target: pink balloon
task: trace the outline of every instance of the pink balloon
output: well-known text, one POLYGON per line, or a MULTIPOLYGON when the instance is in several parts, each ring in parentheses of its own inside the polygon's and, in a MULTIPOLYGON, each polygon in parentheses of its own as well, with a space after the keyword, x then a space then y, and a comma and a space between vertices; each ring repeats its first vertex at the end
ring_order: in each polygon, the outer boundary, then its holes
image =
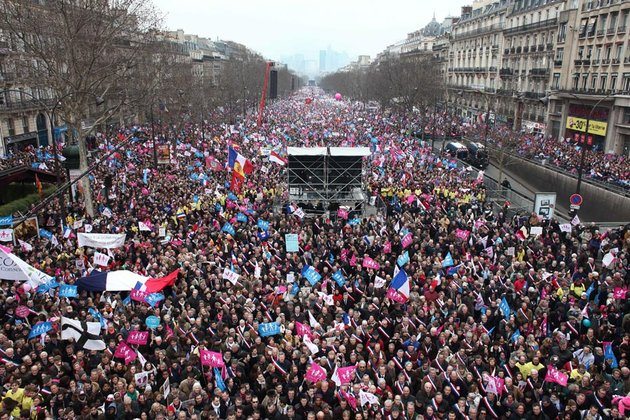
POLYGON ((334 97, 335 97, 335 99, 339 101, 340 100, 342 99, 342 95, 340 93, 336 93, 334 97))
POLYGON ((22 285, 23 290, 26 292, 30 291, 32 288, 32 286, 30 284, 26 283, 22 285))
POLYGON ((142 191, 142 194, 146 196, 147 195, 149 195, 149 190, 146 188, 142 188, 141 193, 142 191))

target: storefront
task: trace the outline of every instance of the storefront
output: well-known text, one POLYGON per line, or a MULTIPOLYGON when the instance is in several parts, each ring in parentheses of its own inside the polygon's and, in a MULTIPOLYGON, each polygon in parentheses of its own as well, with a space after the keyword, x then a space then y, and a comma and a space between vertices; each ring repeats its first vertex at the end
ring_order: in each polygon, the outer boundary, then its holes
POLYGON ((24 133, 12 136, 6 136, 3 140, 4 144, 4 148, 6 152, 13 152, 22 150, 29 146, 38 147, 38 131, 31 131, 33 132, 24 133))
POLYGON ((565 126, 565 137, 571 139, 577 143, 584 143, 597 150, 604 150, 605 146, 610 110, 606 107, 598 107, 594 109, 587 105, 574 104, 570 104, 565 126))

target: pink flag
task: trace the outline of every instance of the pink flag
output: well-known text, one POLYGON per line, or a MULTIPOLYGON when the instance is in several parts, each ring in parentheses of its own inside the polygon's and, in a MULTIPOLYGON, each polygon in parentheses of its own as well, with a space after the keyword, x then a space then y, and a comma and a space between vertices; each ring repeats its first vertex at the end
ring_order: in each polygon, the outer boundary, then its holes
POLYGON ((220 368, 226 367, 221 353, 202 349, 200 352, 201 365, 220 368))
POLYGON ((468 239, 470 232, 470 231, 458 228, 455 233, 456 237, 464 241, 465 241, 468 239))
POLYGON ((305 324, 303 324, 298 321, 296 321, 296 332, 298 336, 302 337, 307 336, 310 338, 313 336, 311 327, 305 324))
POLYGON ((339 394, 339 395, 346 400, 351 407, 355 410, 357 409, 357 401, 356 397, 340 389, 339 394))
POLYGON ((340 255, 340 259, 345 262, 346 260, 347 262, 347 258, 349 251, 348 249, 342 249, 340 255))
POLYGON ((369 256, 365 256, 367 257, 364 257, 362 265, 365 268, 373 269, 375 270, 379 270, 380 268, 380 264, 379 264, 370 257, 369 256))
POLYGON ((348 210, 340 207, 338 210, 337 215, 338 217, 342 219, 347 220, 349 216, 349 214, 348 210))
POLYGON ((115 351, 114 357, 121 358, 125 359, 125 364, 128 364, 134 361, 137 357, 137 353, 124 342, 120 342, 115 351))
POLYGON ((341 368, 338 368, 336 372, 337 376, 338 379, 341 385, 347 384, 351 382, 354 376, 356 369, 356 365, 354 366, 349 366, 341 368))
POLYGON ((403 237, 401 241, 402 245, 403 248, 407 248, 412 243, 413 239, 413 235, 409 232, 403 237))
POLYGON ((384 244, 383 249, 383 253, 387 254, 391 253, 392 245, 390 241, 388 241, 384 244))
POLYGON ((128 336, 127 339, 127 344, 142 345, 146 345, 148 341, 149 333, 148 331, 131 331, 128 336))
POLYGON ((356 257, 357 256, 353 255, 350 260, 349 263, 352 266, 356 266, 356 257))
POLYGON ((613 297, 618 300, 625 299, 627 291, 626 289, 619 287, 615 287, 613 293, 613 297))
POLYGON ((562 386, 567 386, 568 379, 568 375, 564 374, 553 366, 548 364, 547 369, 547 373, 544 380, 547 382, 556 383, 562 386))
POLYGON ((314 362, 313 361, 306 373, 305 378, 308 382, 315 383, 325 380, 327 376, 325 369, 319 365, 314 362))
POLYGON ((137 301, 140 302, 145 302, 145 300, 148 295, 149 294, 143 291, 134 289, 135 290, 131 290, 130 295, 131 300, 137 301))
POLYGON ((407 297, 395 289, 390 287, 387 292, 386 297, 390 299, 395 302, 401 303, 405 303, 407 301, 407 297))

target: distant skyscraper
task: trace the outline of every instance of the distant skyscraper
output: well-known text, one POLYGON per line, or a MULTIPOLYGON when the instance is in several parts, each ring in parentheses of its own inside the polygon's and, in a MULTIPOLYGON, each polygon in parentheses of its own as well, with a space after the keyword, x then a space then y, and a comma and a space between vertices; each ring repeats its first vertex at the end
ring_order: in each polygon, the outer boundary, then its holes
POLYGON ((325 50, 320 50, 319 55, 319 71, 320 73, 328 71, 327 70, 327 51, 325 50))

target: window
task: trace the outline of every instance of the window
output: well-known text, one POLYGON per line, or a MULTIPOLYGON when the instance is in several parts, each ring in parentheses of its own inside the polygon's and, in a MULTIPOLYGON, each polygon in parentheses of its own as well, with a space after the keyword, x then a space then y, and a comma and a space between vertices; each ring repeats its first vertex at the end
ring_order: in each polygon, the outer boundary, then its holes
POLYGON ((560 81, 560 73, 555 73, 553 74, 552 89, 557 90, 561 87, 559 87, 560 81))
POLYGON ((595 17, 591 17, 588 24, 587 33, 588 36, 594 36, 597 24, 597 16, 593 16, 595 17))
POLYGON ((558 42, 564 42, 566 38, 567 24, 568 23, 562 23, 561 25, 560 23, 557 39, 558 42))
POLYGON ((593 50, 593 46, 589 46, 587 49, 587 52, 586 59, 591 59, 593 50))
POLYGON ((606 16, 605 14, 600 16, 600 25, 599 23, 600 30, 602 34, 605 33, 606 29, 607 14, 606 16))
POLYGON ((556 52, 555 61, 562 62, 563 60, 563 58, 564 48, 558 48, 556 52))
POLYGON ((573 88, 574 90, 578 90, 579 82, 579 77, 580 77, 579 73, 577 73, 573 75, 573 88))
POLYGON ((578 57, 580 60, 585 58, 584 55, 584 46, 580 46, 578 49, 578 57))
POLYGON ((27 133, 30 131, 29 126, 29 120, 27 116, 23 116, 25 117, 22 117, 22 125, 23 133, 27 133))
POLYGON ((582 76, 582 90, 586 90, 587 88, 588 78, 589 74, 587 73, 583 73, 582 76))
POLYGON ((600 90, 603 91, 606 89, 607 77, 607 75, 602 75, 600 79, 600 90))
POLYGON ((617 13, 611 13, 610 15, 609 32, 615 30, 617 25, 617 21, 618 15, 617 13))
POLYGON ((597 85, 598 76, 596 73, 592 75, 591 80, 591 85, 590 89, 594 91, 595 89, 596 91, 597 85))
POLYGON ((596 60, 600 60, 602 51, 602 47, 600 46, 599 45, 596 49, 595 61, 596 60))
POLYGON ((588 20, 589 19, 585 18, 581 20, 581 21, 579 29, 579 37, 582 38, 586 36, 587 29, 588 25, 588 20))
POLYGON ((606 60, 610 60, 612 53, 612 46, 608 45, 610 46, 606 46, 605 54, 605 58, 606 60))
POLYGON ((619 22, 619 31, 624 30, 627 28, 629 13, 630 15, 630 11, 626 10, 623 14, 619 22))
MULTIPOLYGON (((623 75, 622 86, 622 90, 625 92, 630 92, 630 73, 624 73, 623 75)), ((630 110, 630 108, 625 108, 628 110, 630 110)))
POLYGON ((630 107, 626 107, 625 109, 624 107, 624 112, 623 123, 626 124, 630 124, 630 107))
POLYGON ((617 59, 619 61, 621 60, 623 48, 623 44, 618 44, 616 48, 615 59, 617 59))
POLYGON ((11 118, 10 117, 7 121, 8 131, 9 136, 14 136, 15 134, 15 123, 13 119, 11 118))
POLYGON ((610 88, 611 91, 615 91, 616 87, 617 79, 618 79, 618 75, 619 74, 615 73, 611 75, 610 88))

